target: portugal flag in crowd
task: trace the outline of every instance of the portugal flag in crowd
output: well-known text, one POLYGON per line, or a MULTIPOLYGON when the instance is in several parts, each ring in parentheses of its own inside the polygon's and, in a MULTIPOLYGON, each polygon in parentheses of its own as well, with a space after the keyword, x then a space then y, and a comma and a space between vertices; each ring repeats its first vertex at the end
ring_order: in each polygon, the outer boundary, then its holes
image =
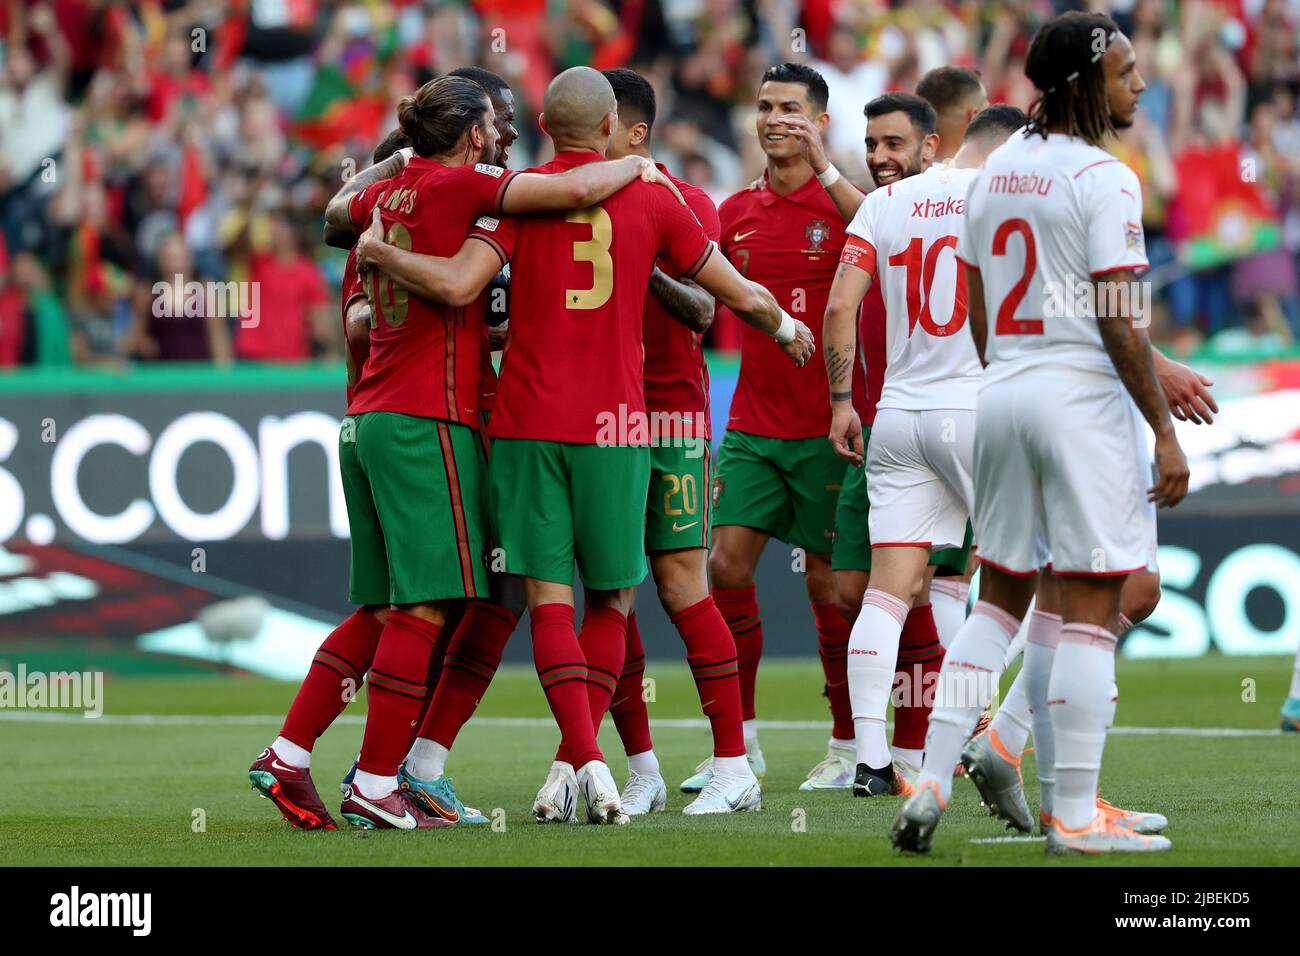
POLYGON ((356 137, 368 142, 378 140, 380 127, 389 109, 383 94, 360 92, 340 67, 333 64, 322 64, 317 73, 312 91, 292 127, 294 137, 319 151, 356 137))
POLYGON ((1175 158, 1178 181, 1177 195, 1170 209, 1169 229, 1171 237, 1178 241, 1181 261, 1191 270, 1205 269, 1276 248, 1281 240, 1280 217, 1258 180, 1253 160, 1244 157, 1238 143, 1188 148, 1175 158))

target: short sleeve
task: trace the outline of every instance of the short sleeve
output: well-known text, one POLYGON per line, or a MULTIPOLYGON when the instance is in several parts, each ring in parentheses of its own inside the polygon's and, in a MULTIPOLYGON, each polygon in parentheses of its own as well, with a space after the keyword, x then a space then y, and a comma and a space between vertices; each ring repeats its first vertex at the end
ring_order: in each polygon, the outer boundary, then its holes
POLYGON ((1081 198, 1086 202, 1088 267, 1093 278, 1128 269, 1141 271, 1148 267, 1142 218, 1141 188, 1135 173, 1120 161, 1104 163, 1083 173, 1090 178, 1081 198))
POLYGON ((978 269, 977 250, 977 244, 974 232, 974 218, 972 214, 972 201, 982 178, 980 174, 972 178, 967 194, 964 213, 960 216, 957 229, 957 243, 955 249, 956 258, 971 268, 978 269))
POLYGON ((661 187, 654 185, 653 189, 663 192, 663 196, 654 195, 659 209, 657 218, 660 226, 659 255, 668 262, 681 278, 690 279, 703 267, 713 249, 713 244, 706 235, 703 227, 693 211, 688 206, 684 206, 661 187))
POLYGON ((466 189, 472 204, 476 211, 483 215, 499 216, 506 189, 517 173, 492 164, 478 163, 473 165, 467 164, 459 168, 457 187, 466 189))
POLYGON ((475 223, 470 232, 470 237, 484 241, 496 251, 503 265, 512 258, 521 222, 515 217, 482 216, 475 223))
POLYGON ((373 209, 389 180, 385 179, 371 184, 353 195, 349 201, 348 207, 349 217, 354 227, 364 229, 369 225, 373 209))
POLYGON ((884 191, 876 190, 861 203, 852 220, 846 228, 846 241, 841 254, 840 261, 845 264, 854 266, 874 277, 877 275, 877 260, 874 234, 876 217, 884 191))

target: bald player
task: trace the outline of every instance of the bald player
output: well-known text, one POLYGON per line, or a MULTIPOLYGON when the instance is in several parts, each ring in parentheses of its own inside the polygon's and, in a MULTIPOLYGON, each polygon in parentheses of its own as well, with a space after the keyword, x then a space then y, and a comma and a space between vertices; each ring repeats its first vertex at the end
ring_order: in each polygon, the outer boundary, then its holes
MULTIPOLYGON (((646 576, 644 537, 650 466, 643 379, 642 330, 646 293, 657 258, 777 340, 795 364, 804 364, 814 351, 812 333, 781 310, 767 290, 741 277, 713 248, 691 211, 670 192, 635 183, 600 203, 575 212, 508 220, 485 217, 455 258, 442 260, 397 253, 385 270, 417 292, 452 304, 473 298, 504 261, 511 261, 513 299, 530 307, 512 319, 490 433, 493 438, 488 497, 494 532, 505 556, 506 571, 524 577, 538 675, 562 734, 561 752, 533 807, 539 823, 574 821, 577 794, 581 793, 589 823, 626 824, 617 789, 596 742, 596 732, 622 669, 632 589, 646 576), (573 565, 576 561, 587 594, 581 636, 574 624, 573 565)), ((578 66, 557 76, 548 88, 540 124, 553 141, 557 156, 539 172, 559 172, 601 161, 617 125, 616 100, 609 82, 596 70, 578 66)))
POLYGON ((966 130, 972 119, 989 105, 987 94, 977 71, 967 67, 945 66, 928 71, 918 84, 916 94, 929 102, 937 113, 936 131, 939 137, 939 144, 936 150, 935 162, 948 163, 960 149, 966 130))

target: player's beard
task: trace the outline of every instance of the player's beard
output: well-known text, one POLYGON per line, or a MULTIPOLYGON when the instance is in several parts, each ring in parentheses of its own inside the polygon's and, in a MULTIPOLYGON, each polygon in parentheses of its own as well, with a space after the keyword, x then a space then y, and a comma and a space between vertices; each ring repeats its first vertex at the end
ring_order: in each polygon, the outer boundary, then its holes
POLYGON ((877 187, 890 184, 919 174, 923 171, 922 166, 922 149, 919 145, 914 155, 904 164, 899 164, 899 175, 883 184, 877 174, 877 168, 868 168, 877 187))

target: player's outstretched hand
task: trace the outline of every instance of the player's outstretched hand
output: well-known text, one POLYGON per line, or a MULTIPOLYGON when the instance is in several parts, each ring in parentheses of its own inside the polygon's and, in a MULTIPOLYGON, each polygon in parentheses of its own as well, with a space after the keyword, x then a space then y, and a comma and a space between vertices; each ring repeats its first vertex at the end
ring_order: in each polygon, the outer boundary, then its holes
POLYGON ((795 361, 797 366, 803 367, 815 353, 816 347, 812 332, 803 322, 795 320, 795 338, 790 342, 780 346, 786 354, 795 361))
POLYGON ((686 201, 674 183, 648 159, 642 158, 641 179, 646 182, 658 184, 668 188, 682 205, 687 205, 686 201))
POLYGON ((1212 380, 1183 364, 1168 359, 1157 368, 1159 382, 1175 418, 1195 424, 1211 424, 1219 409, 1211 392, 1212 380))
POLYGON ((375 243, 383 243, 383 227, 379 209, 377 205, 373 210, 371 225, 359 236, 355 249, 356 253, 356 266, 359 273, 371 267, 370 253, 375 243))
POLYGON ((830 164, 825 154, 820 132, 808 118, 799 114, 783 114, 777 119, 799 143, 802 155, 817 174, 825 172, 830 164))
POLYGON ((1174 507, 1187 495, 1190 470, 1184 454, 1172 431, 1167 435, 1156 440, 1154 456, 1157 474, 1156 484, 1148 490, 1148 500, 1154 501, 1158 507, 1174 507))
POLYGON ((862 466, 864 462, 864 447, 861 421, 856 411, 849 404, 837 403, 833 405, 831 426, 828 438, 838 456, 856 466, 862 466))

